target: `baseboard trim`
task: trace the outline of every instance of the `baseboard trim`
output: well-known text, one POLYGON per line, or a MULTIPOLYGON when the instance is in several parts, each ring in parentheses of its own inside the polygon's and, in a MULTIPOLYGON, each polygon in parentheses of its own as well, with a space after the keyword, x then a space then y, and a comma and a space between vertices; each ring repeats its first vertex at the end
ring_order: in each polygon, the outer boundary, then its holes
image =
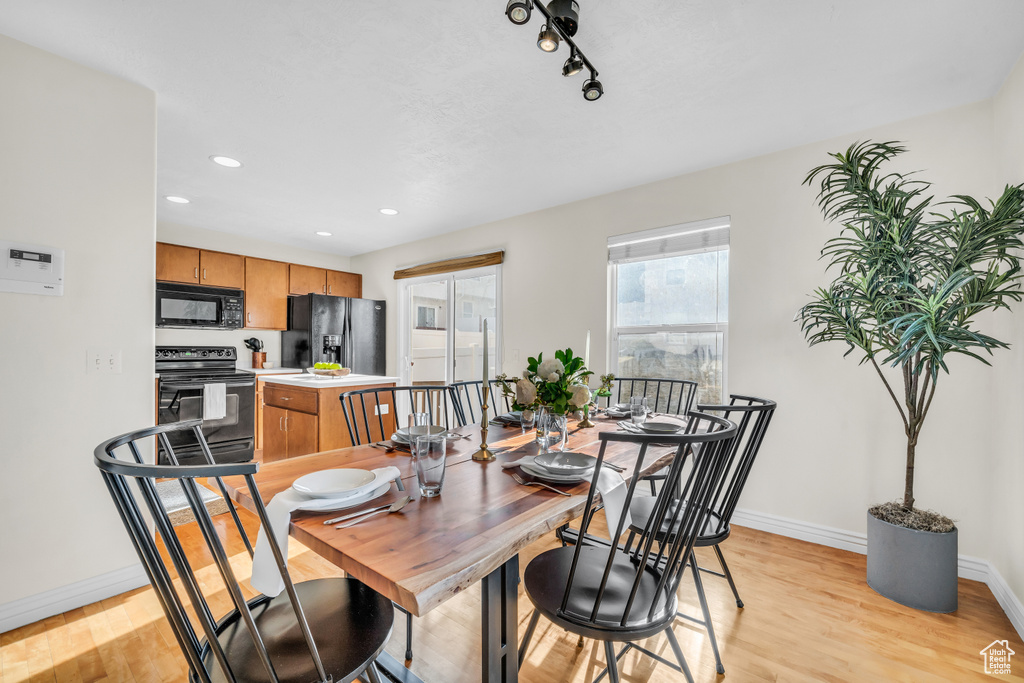
POLYGON ((1024 639, 1024 605, 995 567, 989 564, 989 577, 986 582, 993 594, 1020 636, 1024 639))
MULTIPOLYGON (((733 524, 830 547, 866 554, 866 534, 806 522, 746 509, 736 509, 732 519, 733 524)), ((988 560, 965 555, 958 555, 958 577, 982 582, 987 584, 1019 635, 1024 639, 1024 605, 995 567, 988 560)))
POLYGON ((137 564, 21 599, 0 605, 0 634, 52 616, 150 584, 142 564, 137 564))

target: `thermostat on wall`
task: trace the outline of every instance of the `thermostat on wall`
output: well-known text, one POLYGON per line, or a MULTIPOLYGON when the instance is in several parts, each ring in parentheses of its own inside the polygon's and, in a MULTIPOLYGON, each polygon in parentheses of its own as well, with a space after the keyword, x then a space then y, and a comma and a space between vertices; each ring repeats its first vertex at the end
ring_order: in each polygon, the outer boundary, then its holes
POLYGON ((64 250, 28 244, 0 241, 0 291, 57 296, 63 296, 64 264, 64 250))

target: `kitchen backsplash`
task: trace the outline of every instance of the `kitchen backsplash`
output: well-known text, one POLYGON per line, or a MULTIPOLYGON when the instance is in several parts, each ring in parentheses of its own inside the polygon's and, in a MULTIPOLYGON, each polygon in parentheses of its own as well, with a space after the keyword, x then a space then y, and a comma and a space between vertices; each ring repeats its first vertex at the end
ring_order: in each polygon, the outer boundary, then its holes
POLYGON ((156 328, 155 333, 156 346, 233 346, 237 348, 238 359, 236 367, 240 369, 247 369, 252 367, 252 352, 244 345, 243 340, 253 337, 261 340, 265 346, 263 350, 267 355, 266 361, 275 363, 275 367, 281 367, 281 331, 244 329, 234 330, 199 330, 164 328, 156 328))

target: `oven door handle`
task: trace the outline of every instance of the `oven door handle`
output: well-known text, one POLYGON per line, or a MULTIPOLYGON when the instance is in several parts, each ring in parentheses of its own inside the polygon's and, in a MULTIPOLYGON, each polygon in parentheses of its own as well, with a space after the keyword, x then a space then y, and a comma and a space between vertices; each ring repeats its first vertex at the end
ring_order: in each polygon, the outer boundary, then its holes
POLYGON ((215 384, 222 383, 229 387, 255 387, 255 380, 240 380, 224 382, 207 382, 201 383, 187 382, 179 380, 175 380, 165 381, 161 380, 161 387, 167 387, 175 390, 179 392, 183 390, 202 389, 208 384, 215 384))

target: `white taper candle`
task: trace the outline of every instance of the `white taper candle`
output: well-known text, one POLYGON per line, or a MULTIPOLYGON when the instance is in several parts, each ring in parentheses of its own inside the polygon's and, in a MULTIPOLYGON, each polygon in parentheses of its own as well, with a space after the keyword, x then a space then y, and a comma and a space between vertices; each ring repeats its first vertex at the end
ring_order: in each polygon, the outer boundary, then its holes
POLYGON ((483 380, 485 387, 488 380, 488 368, 489 364, 488 359, 488 334, 487 319, 485 318, 483 322, 483 380))

